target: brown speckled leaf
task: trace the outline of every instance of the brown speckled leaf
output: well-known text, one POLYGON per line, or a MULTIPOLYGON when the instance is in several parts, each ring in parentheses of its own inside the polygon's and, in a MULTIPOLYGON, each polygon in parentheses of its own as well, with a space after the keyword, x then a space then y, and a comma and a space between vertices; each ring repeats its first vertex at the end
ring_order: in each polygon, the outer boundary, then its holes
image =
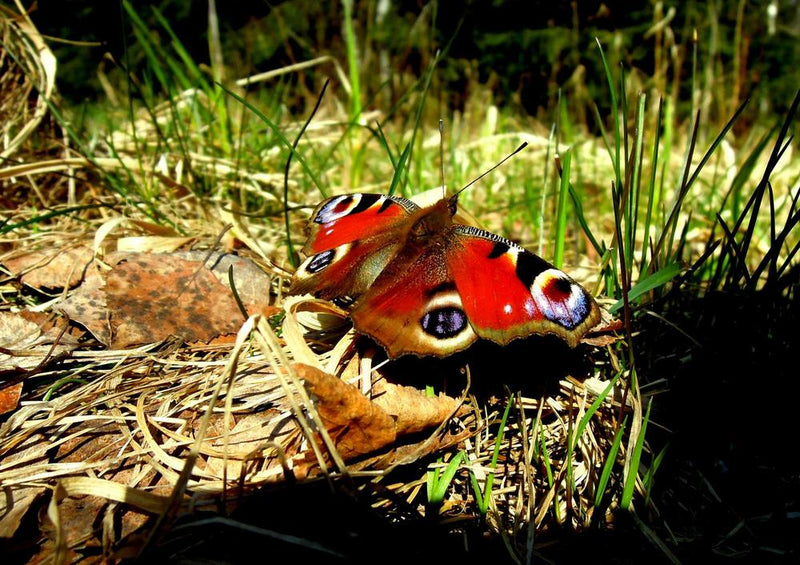
POLYGON ((97 340, 107 345, 111 342, 111 329, 109 323, 109 314, 106 303, 106 295, 104 290, 105 279, 98 267, 92 264, 88 269, 83 283, 69 297, 59 304, 58 308, 64 312, 68 317, 84 326, 97 340))
POLYGON ((173 255, 143 254, 130 254, 116 265, 106 278, 105 290, 112 331, 111 347, 119 348, 159 341, 170 336, 177 336, 188 341, 207 341, 221 334, 236 333, 244 319, 230 291, 215 278, 200 262, 184 260, 173 255))

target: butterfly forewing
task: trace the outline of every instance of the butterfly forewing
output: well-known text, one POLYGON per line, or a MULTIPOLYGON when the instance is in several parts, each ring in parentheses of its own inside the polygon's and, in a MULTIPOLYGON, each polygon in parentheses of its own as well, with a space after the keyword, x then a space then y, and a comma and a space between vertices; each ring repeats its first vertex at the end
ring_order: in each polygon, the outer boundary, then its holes
POLYGON ((303 250, 307 257, 295 272, 290 290, 292 294, 312 293, 319 297, 328 299, 347 296, 356 297, 365 292, 400 248, 400 241, 392 234, 408 221, 409 214, 419 208, 413 203, 405 199, 373 194, 352 194, 333 197, 323 202, 314 210, 309 223, 309 238, 303 250))
POLYGON ((378 235, 384 235, 408 218, 409 214, 419 209, 414 203, 406 199, 375 194, 362 194, 358 193, 333 197, 321 203, 313 212, 309 224, 308 239, 303 251, 310 256, 338 247, 344 244, 366 239, 378 235))
POLYGON ((599 321, 599 309, 587 291, 565 274, 534 254, 501 237, 477 228, 456 225, 450 238, 446 256, 448 268, 460 295, 464 309, 474 330, 480 337, 504 344, 512 340, 532 334, 556 334, 574 347, 585 332, 599 321))

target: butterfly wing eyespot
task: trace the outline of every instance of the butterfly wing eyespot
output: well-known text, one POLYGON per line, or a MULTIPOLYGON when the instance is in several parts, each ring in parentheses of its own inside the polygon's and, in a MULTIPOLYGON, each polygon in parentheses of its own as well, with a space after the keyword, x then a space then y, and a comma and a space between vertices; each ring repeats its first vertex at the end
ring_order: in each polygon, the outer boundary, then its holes
POLYGON ((381 275, 367 294, 357 302, 350 315, 357 330, 367 335, 384 347, 390 357, 396 357, 404 354, 446 356, 465 349, 475 342, 477 338, 462 304, 461 298, 452 282, 447 280, 447 271, 441 268, 445 258, 435 250, 408 262, 401 254, 381 275))
POLYGON ((562 272, 554 268, 541 272, 536 278, 531 288, 531 292, 539 309, 547 319, 560 325, 568 331, 572 331, 581 326, 587 318, 591 318, 593 300, 583 288, 562 272))

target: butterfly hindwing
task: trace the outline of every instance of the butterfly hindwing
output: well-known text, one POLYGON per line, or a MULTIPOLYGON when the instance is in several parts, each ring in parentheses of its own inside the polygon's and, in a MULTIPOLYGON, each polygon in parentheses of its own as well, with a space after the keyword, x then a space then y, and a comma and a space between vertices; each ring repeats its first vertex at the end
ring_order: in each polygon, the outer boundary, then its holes
POLYGON ((462 305, 460 296, 447 270, 441 246, 427 248, 422 254, 416 254, 408 248, 402 249, 381 274, 367 293, 355 305, 350 315, 357 330, 370 336, 386 349, 391 358, 405 354, 445 356, 464 349, 473 343, 477 338, 462 305))

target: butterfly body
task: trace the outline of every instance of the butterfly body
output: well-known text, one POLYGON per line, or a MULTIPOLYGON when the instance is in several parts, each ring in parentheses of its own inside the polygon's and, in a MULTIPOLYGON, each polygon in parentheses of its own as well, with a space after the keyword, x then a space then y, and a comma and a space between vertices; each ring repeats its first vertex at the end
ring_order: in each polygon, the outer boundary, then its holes
POLYGON ((347 297, 354 299, 350 315, 356 330, 376 340, 392 358, 405 354, 445 356, 464 349, 481 337, 502 344, 533 334, 556 334, 574 347, 583 335, 600 320, 599 307, 586 290, 544 260, 496 234, 455 222, 456 198, 443 199, 425 208, 404 198, 372 194, 350 194, 331 198, 316 207, 309 223, 309 238, 303 250, 308 258, 297 268, 290 291, 294 294, 309 293, 324 299, 347 297))

